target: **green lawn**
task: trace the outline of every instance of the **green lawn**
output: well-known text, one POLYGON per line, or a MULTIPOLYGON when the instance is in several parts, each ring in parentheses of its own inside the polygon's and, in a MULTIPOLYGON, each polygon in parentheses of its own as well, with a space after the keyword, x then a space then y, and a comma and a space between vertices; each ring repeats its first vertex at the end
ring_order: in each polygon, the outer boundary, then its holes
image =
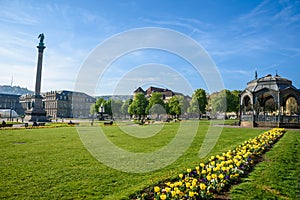
MULTIPOLYGON (((127 173, 112 169, 97 161, 84 147, 79 137, 75 127, 10 130, 0 130, 0 199, 10 199, 14 198, 21 199, 80 199, 84 198, 107 199, 126 199, 130 195, 150 185, 155 184, 162 180, 175 176, 183 171, 188 167, 193 167, 201 161, 198 157, 199 150, 205 135, 208 128, 208 123, 204 121, 200 123, 196 137, 188 150, 178 160, 168 167, 152 172, 139 174, 127 173)), ((160 133, 149 139, 139 138, 135 138, 127 135, 121 132, 118 126, 113 126, 103 127, 111 141, 120 147, 135 152, 146 152, 153 151, 163 146, 169 142, 177 132, 178 124, 168 124, 164 126, 160 133)), ((217 144, 208 156, 217 154, 230 149, 236 146, 246 140, 254 137, 263 132, 261 129, 233 128, 224 128, 221 136, 217 144)), ((184 122, 193 124, 194 122, 184 122)))
POLYGON ((243 180, 241 184, 234 187, 231 191, 231 198, 235 199, 299 199, 300 197, 300 131, 293 131, 289 130, 278 143, 277 142, 270 151, 266 153, 264 157, 264 161, 258 164, 249 176, 243 180))

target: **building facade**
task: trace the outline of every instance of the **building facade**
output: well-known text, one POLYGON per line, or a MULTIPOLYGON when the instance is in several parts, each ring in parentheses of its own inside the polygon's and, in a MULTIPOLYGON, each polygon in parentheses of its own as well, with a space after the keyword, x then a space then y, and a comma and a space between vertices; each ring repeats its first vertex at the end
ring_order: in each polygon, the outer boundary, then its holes
POLYGON ((184 94, 176 92, 173 92, 172 90, 164 88, 152 87, 151 85, 151 87, 144 91, 141 87, 137 88, 134 92, 134 94, 141 93, 142 93, 147 97, 145 98, 150 98, 152 95, 152 93, 157 92, 162 94, 162 98, 165 103, 169 101, 172 97, 176 95, 181 96, 182 96, 188 100, 192 100, 191 99, 189 96, 185 96, 184 94))
POLYGON ((19 101, 19 98, 21 95, 10 94, 0 93, 0 109, 10 109, 14 110, 20 115, 24 114, 24 110, 19 101))
MULTIPOLYGON (((86 118, 90 116, 90 106, 95 103, 96 99, 84 93, 72 91, 63 90, 61 91, 53 91, 47 92, 42 94, 43 98, 43 106, 46 112, 48 117, 53 118, 86 118)), ((25 110, 29 110, 34 105, 32 101, 32 95, 24 95, 20 97, 20 102, 22 106, 25 110)))

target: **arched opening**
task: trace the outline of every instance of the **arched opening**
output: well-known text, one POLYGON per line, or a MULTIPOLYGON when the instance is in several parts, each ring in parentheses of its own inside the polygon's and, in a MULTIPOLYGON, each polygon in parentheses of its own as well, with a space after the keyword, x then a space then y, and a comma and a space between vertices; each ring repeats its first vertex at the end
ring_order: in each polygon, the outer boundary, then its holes
POLYGON ((252 106, 250 97, 247 95, 245 96, 244 97, 242 103, 242 108, 243 114, 251 114, 252 112, 252 106))
POLYGON ((269 97, 271 98, 266 99, 265 103, 264 108, 265 113, 269 115, 275 115, 277 113, 278 107, 278 106, 273 97, 269 97))
POLYGON ((285 109, 284 114, 288 116, 290 116, 297 115, 299 111, 299 106, 298 106, 296 98, 292 96, 290 96, 290 98, 289 96, 285 102, 285 109))
POLYGON ((275 100, 274 96, 268 93, 264 93, 256 97, 254 107, 254 109, 257 115, 273 115, 278 114, 278 104, 275 100))

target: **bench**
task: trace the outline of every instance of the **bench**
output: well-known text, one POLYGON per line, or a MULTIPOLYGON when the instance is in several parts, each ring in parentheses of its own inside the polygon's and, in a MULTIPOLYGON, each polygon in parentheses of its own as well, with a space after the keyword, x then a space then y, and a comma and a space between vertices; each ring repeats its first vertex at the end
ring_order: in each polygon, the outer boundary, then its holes
POLYGON ((111 122, 104 122, 105 127, 107 125, 113 125, 113 121, 109 121, 111 122))
POLYGON ((13 124, 0 124, 0 127, 13 127, 13 124))
POLYGON ((75 122, 76 123, 72 122, 69 122, 68 125, 79 125, 79 123, 75 122))

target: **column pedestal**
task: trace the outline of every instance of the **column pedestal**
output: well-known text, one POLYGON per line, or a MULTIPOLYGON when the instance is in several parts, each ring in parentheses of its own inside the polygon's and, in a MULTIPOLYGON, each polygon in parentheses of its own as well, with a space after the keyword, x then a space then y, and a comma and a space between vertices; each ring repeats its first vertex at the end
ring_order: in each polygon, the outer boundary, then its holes
POLYGON ((40 122, 45 122, 50 121, 47 119, 46 112, 43 107, 42 96, 38 95, 40 96, 34 96, 34 99, 33 97, 32 102, 34 102, 31 109, 26 111, 24 120, 26 121, 30 121, 35 122, 33 121, 40 122))

